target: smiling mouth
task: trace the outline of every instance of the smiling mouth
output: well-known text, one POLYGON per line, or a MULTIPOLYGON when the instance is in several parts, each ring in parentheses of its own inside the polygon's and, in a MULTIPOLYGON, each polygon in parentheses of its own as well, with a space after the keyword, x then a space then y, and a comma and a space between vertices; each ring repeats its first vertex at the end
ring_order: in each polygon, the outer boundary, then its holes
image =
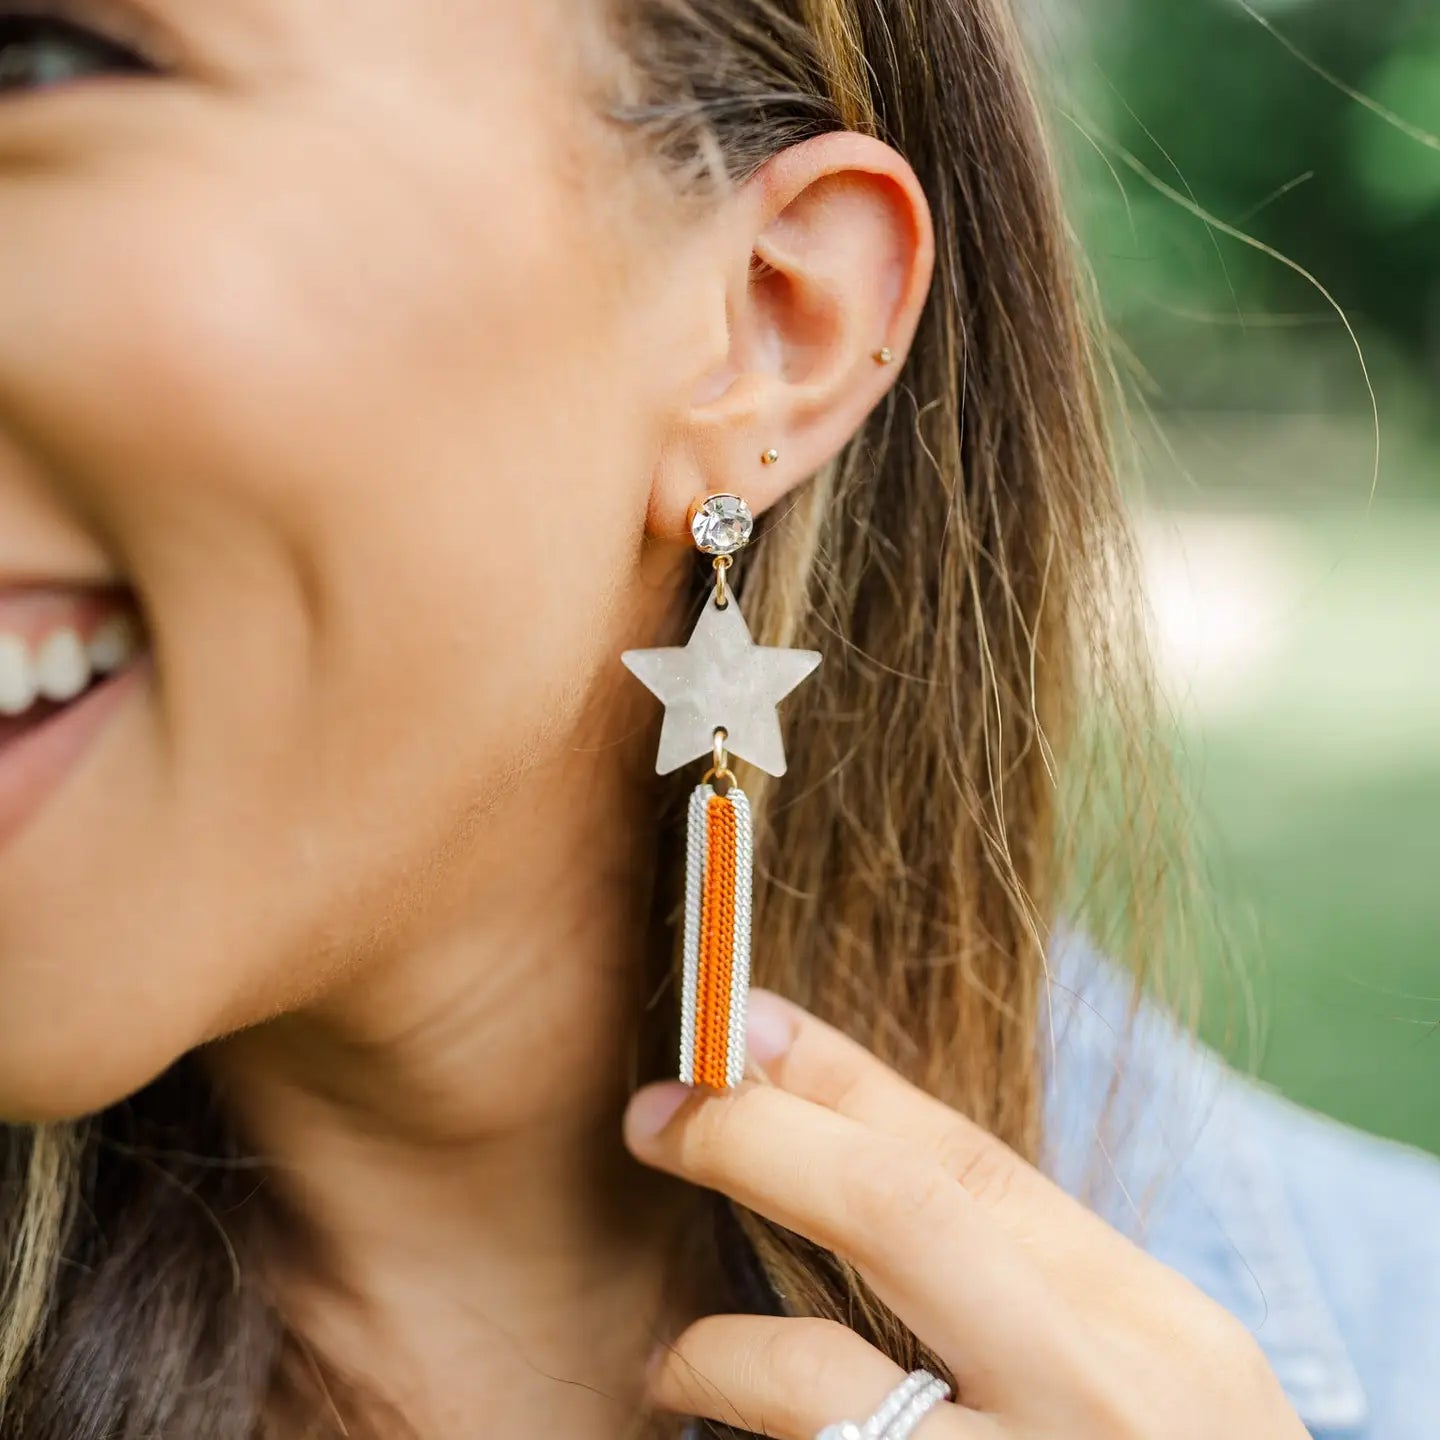
POLYGON ((150 654, 148 638, 133 596, 126 591, 37 586, 0 588, 0 845, 12 836, 77 760, 144 668, 150 654))
POLYGON ((144 628, 132 596, 122 591, 70 590, 30 587, 8 591, 0 589, 0 743, 50 719, 138 659, 148 646, 144 628))

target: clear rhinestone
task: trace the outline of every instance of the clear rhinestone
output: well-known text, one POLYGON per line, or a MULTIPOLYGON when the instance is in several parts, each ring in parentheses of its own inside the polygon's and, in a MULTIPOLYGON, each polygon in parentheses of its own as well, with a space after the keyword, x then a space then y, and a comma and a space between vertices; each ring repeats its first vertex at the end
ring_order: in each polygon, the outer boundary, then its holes
POLYGON ((851 1421, 847 1421, 827 1426, 816 1435, 816 1440, 862 1440, 863 1433, 860 1426, 851 1421))
POLYGON ((734 553, 748 543, 753 531, 753 515, 747 503, 738 495, 723 493, 709 496, 695 512, 691 526, 692 536, 698 548, 704 553, 722 555, 734 553))

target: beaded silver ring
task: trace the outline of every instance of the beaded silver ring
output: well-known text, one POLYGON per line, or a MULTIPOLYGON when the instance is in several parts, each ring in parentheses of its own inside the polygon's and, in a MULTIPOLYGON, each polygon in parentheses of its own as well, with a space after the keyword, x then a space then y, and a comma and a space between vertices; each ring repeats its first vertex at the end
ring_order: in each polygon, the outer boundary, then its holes
POLYGON ((869 1418, 863 1422, 843 1421, 826 1426, 816 1435, 815 1440, 907 1440, 928 1413, 951 1395, 951 1386, 926 1370, 918 1369, 910 1373, 889 1392, 869 1418))

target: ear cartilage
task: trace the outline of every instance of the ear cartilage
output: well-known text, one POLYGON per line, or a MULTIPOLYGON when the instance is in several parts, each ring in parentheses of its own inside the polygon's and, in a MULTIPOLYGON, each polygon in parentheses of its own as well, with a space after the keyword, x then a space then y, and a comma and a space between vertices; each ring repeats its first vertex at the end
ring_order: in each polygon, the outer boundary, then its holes
POLYGON ((748 797, 733 783, 722 795, 707 780, 692 790, 688 812, 687 841, 687 888, 685 905, 679 1078, 686 1083, 726 1090, 742 1081, 745 1061, 745 1024, 750 972, 751 908, 753 861, 753 825, 748 797))

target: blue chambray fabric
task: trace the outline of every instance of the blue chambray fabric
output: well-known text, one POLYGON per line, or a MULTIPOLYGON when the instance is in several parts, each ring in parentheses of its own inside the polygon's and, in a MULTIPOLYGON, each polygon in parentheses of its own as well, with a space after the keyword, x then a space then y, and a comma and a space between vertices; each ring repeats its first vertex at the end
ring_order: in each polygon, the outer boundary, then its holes
POLYGON ((1039 1030, 1048 1073, 1048 1172, 1166 1264, 1183 1274, 1250 1327, 1311 1434, 1331 1440, 1436 1440, 1440 1435, 1440 1161, 1415 1150, 1363 1134, 1297 1106, 1255 1082, 1241 1078, 1155 1011, 1145 1010, 1127 1024, 1129 985, 1081 933, 1061 927, 1052 945, 1050 1001, 1039 1030))

